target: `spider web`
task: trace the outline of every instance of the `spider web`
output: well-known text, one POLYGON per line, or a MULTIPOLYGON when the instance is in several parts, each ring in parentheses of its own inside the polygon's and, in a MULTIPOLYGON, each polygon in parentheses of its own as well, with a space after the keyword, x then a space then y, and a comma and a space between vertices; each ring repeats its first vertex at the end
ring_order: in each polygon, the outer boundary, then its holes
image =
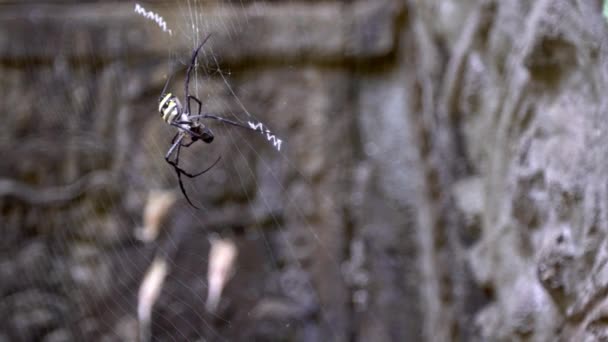
MULTIPOLYGON (((221 17, 208 16, 198 0, 177 3, 182 18, 172 24, 174 28, 172 38, 185 41, 193 51, 208 34, 212 34, 210 41, 201 51, 191 81, 191 94, 200 98, 203 103, 203 112, 211 112, 253 127, 263 124, 284 140, 282 145, 269 137, 209 120, 206 124, 214 131, 216 138, 211 145, 196 144, 190 149, 183 150, 180 163, 186 170, 197 171, 209 165, 219 152, 223 164, 199 179, 185 181, 188 194, 202 210, 188 213, 199 230, 172 228, 166 240, 177 250, 189 250, 187 258, 176 254, 160 253, 170 269, 156 304, 158 316, 151 319, 150 334, 161 339, 176 337, 176 331, 191 340, 195 335, 213 339, 248 338, 241 331, 251 329, 255 322, 251 317, 260 316, 268 303, 290 303, 292 311, 310 311, 285 320, 271 315, 270 324, 280 324, 286 327, 302 325, 303 317, 319 312, 320 323, 330 327, 330 337, 340 334, 333 331, 324 306, 318 297, 310 272, 301 264, 310 258, 311 249, 319 249, 327 254, 336 269, 340 269, 339 261, 333 258, 317 233, 311 228, 313 224, 304 212, 298 198, 287 190, 288 177, 294 177, 306 188, 313 187, 292 159, 287 132, 287 126, 282 125, 255 102, 255 91, 247 82, 255 86, 260 76, 257 70, 246 65, 233 72, 230 66, 224 67, 221 55, 213 51, 214 40, 225 39, 229 40, 247 30, 248 18, 227 22, 221 17), (200 240, 210 238, 233 242, 239 256, 234 263, 234 274, 227 278, 227 284, 214 312, 205 311, 212 280, 206 275, 212 247, 201 246, 200 240), (239 202, 238 207, 251 213, 248 219, 238 217, 241 213, 228 212, 220 215, 227 225, 220 229, 211 228, 203 217, 217 211, 221 213, 226 204, 215 205, 205 192, 219 186, 224 197, 228 191, 229 201, 239 202), (168 291, 175 291, 175 300, 185 306, 181 315, 173 316, 165 311, 168 291), (242 296, 234 293, 248 288, 255 296, 242 296), (214 32, 218 27, 225 33, 221 37, 214 32), (281 298, 283 301, 269 301, 264 298, 281 298), (253 253, 255 262, 246 262, 253 253), (257 113, 268 115, 258 119, 257 113), (248 109, 256 103, 256 110, 248 109), (199 235, 199 244, 193 237, 199 235), (200 261, 193 265, 192 260, 200 261)), ((171 62, 180 65, 178 73, 185 74, 191 55, 169 50, 171 62)), ((147 147, 160 157, 167 146, 159 139, 147 147)), ((173 82, 172 89, 182 90, 183 78, 178 76, 173 82)), ((275 338, 286 332, 270 332, 267 337, 275 338)), ((175 187, 175 181, 170 179, 168 183, 175 187)))
POLYGON ((325 193, 316 194, 317 185, 298 161, 315 156, 316 150, 308 151, 308 136, 293 139, 287 133, 303 121, 304 110, 281 92, 296 89, 306 95, 302 74, 291 73, 292 65, 266 66, 227 60, 226 48, 249 28, 251 19, 245 14, 265 10, 253 3, 225 2, 220 5, 236 21, 209 14, 215 5, 191 0, 168 5, 141 3, 138 13, 133 3, 129 14, 140 20, 167 47, 166 56, 123 56, 118 63, 104 61, 90 45, 81 64, 70 60, 69 52, 55 53, 56 46, 47 42, 45 48, 53 52, 49 62, 25 61, 25 76, 13 77, 18 68, 8 68, 2 81, 8 108, 14 111, 0 128, 0 145, 5 162, 0 168, 1 208, 0 275, 7 290, 0 299, 0 314, 7 315, 0 326, 0 340, 133 340, 148 336, 153 340, 202 340, 287 339, 295 336, 333 340, 344 334, 331 318, 335 311, 319 294, 319 254, 337 279, 342 265, 333 251, 344 247, 326 245, 318 217, 310 213, 322 205, 327 212, 340 212, 325 193), (283 140, 279 150, 270 136, 206 120, 216 137, 212 144, 197 143, 181 152, 180 166, 193 173, 207 167, 220 155, 220 164, 199 178, 183 180, 190 199, 203 210, 192 210, 181 195, 174 170, 163 160, 176 129, 163 122, 157 111, 159 91, 173 69, 176 73, 169 87, 183 103, 185 74, 192 52, 209 33, 213 35, 201 51, 191 80, 190 91, 203 102, 203 112, 212 113, 255 127, 261 123, 283 140), (212 278, 207 274, 211 258, 232 271, 212 278), (222 275, 224 283, 210 302, 209 290, 222 275), (273 78, 283 75, 290 83, 284 87, 273 78), (14 93, 25 86, 26 94, 14 93))

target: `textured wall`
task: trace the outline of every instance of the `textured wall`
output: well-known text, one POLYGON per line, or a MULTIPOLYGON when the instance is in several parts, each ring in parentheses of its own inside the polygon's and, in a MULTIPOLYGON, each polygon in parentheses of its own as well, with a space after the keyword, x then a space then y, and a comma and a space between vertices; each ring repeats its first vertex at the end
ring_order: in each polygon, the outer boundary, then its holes
MULTIPOLYGON (((597 340, 608 337, 605 297, 607 290, 607 155, 605 26, 598 1, 436 1, 362 0, 358 1, 222 2, 143 3, 163 15, 176 34, 172 40, 151 22, 133 13, 133 3, 0 3, 0 114, 0 233, 0 340, 134 340, 138 333, 136 293, 153 258, 167 259, 170 270, 152 314, 151 334, 157 340, 296 340, 300 341, 597 340), (185 63, 198 37, 188 37, 190 20, 213 35, 202 56, 203 64, 195 89, 209 111, 221 114, 240 112, 243 106, 284 138, 286 147, 279 154, 261 137, 217 127, 217 143, 197 147, 182 158, 189 169, 200 169, 222 154, 222 162, 205 176, 186 182, 189 193, 205 210, 193 211, 179 193, 174 174, 162 158, 174 131, 160 120, 155 108, 171 61, 185 63), (239 250, 234 272, 213 315, 205 310, 210 235, 232 240, 239 250), (136 237, 153 216, 161 229, 158 238, 146 243, 136 237), (172 210, 152 210, 148 201, 161 198, 172 210)), ((183 72, 177 73, 173 86, 181 97, 183 72)))

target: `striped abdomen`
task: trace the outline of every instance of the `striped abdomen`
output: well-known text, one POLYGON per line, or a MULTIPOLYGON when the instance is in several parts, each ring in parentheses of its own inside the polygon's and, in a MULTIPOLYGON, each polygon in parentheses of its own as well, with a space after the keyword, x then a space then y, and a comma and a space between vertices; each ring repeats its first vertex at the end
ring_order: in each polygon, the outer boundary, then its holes
POLYGON ((173 122, 178 116, 181 112, 181 105, 178 98, 171 94, 172 93, 168 93, 159 101, 159 111, 163 120, 169 124, 173 122))

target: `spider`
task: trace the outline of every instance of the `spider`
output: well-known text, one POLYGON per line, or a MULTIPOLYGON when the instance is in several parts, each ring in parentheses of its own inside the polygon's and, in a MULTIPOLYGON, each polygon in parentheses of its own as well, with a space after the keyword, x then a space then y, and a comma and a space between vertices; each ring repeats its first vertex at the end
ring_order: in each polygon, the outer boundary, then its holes
POLYGON ((159 99, 159 105, 158 109, 163 120, 170 125, 176 127, 178 131, 171 141, 171 145, 165 156, 165 161, 172 166, 177 174, 179 184, 181 191, 188 202, 193 208, 200 209, 192 203, 185 190, 182 180, 182 174, 190 178, 195 178, 205 173, 214 167, 220 160, 221 156, 210 166, 198 173, 190 173, 179 167, 179 154, 182 147, 187 148, 199 140, 209 144, 214 140, 214 135, 210 128, 199 121, 202 119, 210 119, 222 122, 231 125, 258 132, 266 135, 269 141, 272 140, 279 151, 280 149, 281 140, 276 137, 260 123, 255 124, 248 121, 249 126, 209 113, 201 114, 202 102, 196 97, 189 94, 189 82, 192 70, 195 65, 198 53, 210 36, 209 34, 193 52, 191 60, 186 73, 185 88, 185 101, 186 105, 184 108, 176 96, 169 92, 167 94, 167 87, 171 80, 172 75, 167 79, 159 99), (191 111, 191 101, 195 101, 198 106, 197 114, 195 116, 191 111), (189 137, 191 141, 183 142, 186 137, 189 137), (174 161, 170 158, 175 154, 174 161))

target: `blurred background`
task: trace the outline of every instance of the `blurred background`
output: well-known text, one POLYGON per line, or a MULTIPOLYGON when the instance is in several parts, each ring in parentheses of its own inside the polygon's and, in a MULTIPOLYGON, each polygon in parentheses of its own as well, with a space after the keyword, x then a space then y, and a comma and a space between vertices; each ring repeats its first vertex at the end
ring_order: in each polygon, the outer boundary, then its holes
POLYGON ((0 11, 0 341, 499 341, 604 340, 608 338, 608 171, 606 27, 601 0, 515 1, 481 0, 226 1, 1 1, 0 11), (160 93, 169 75, 175 74, 168 89, 182 99, 191 52, 211 33, 195 65, 189 91, 203 101, 203 111, 243 122, 261 122, 283 140, 278 152, 264 135, 209 121, 216 138, 212 144, 197 143, 182 152, 179 165, 192 172, 204 169, 221 156, 219 164, 200 178, 184 179, 184 187, 199 211, 187 205, 172 167, 163 160, 176 129, 163 122, 157 110, 160 93))

